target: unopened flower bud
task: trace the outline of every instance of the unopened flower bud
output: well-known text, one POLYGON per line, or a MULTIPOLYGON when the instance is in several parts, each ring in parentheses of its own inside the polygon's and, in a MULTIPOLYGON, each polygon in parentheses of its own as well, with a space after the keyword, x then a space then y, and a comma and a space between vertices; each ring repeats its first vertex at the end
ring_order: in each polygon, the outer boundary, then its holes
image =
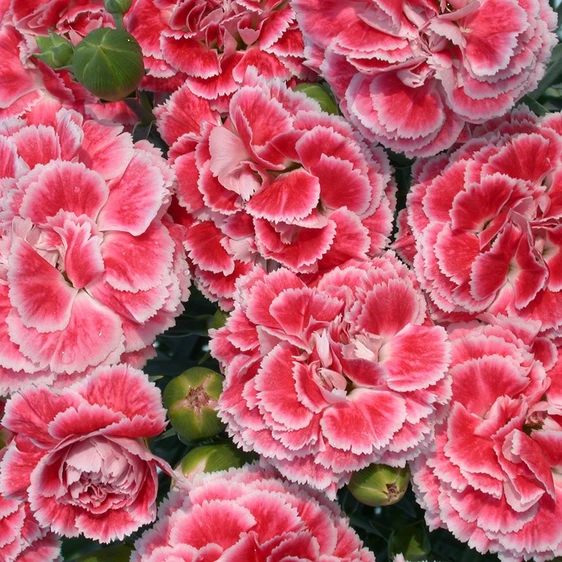
POLYGON ((71 42, 64 38, 57 35, 50 31, 48 37, 36 36, 36 42, 41 52, 34 55, 37 58, 41 60, 50 67, 54 69, 60 69, 71 64, 74 52, 74 48, 71 42))
POLYGON ((92 93, 102 100, 111 101, 119 101, 135 91, 144 75, 144 69, 142 51, 136 40, 127 31, 107 28, 100 28, 92 31, 76 46, 72 60, 72 66, 76 80, 92 93))
POLYGON ((369 506, 387 506, 398 502, 404 495, 408 487, 410 476, 410 472, 408 467, 402 468, 397 468, 379 464, 372 464, 367 467, 354 473, 348 485, 348 489, 357 500, 369 506))
POLYGON ((180 464, 181 471, 186 477, 190 478, 201 472, 215 472, 232 468, 239 468, 245 464, 253 461, 256 457, 250 453, 245 453, 237 448, 231 443, 222 443, 220 444, 207 445, 194 448, 183 458, 180 464))
POLYGON ((111 14, 119 14, 124 15, 130 8, 133 0, 104 0, 104 6, 105 10, 111 14))
POLYGON ((168 410, 168 415, 172 425, 179 437, 188 442, 196 441, 214 436, 223 430, 224 426, 217 416, 217 401, 222 390, 222 376, 209 369, 196 367, 186 371, 168 383, 163 394, 164 405, 168 410))

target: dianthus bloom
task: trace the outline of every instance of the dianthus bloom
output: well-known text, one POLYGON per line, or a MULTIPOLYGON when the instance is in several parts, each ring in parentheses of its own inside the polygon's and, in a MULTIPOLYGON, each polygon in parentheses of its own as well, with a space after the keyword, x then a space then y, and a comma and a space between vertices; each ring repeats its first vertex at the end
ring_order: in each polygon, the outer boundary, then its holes
POLYGON ((75 112, 60 109, 51 123, 32 125, 20 120, 5 121, 0 132, 1 199, 0 204, 0 393, 12 392, 33 379, 51 382, 59 374, 79 373, 101 364, 115 363, 125 358, 138 364, 153 351, 151 346, 156 336, 172 325, 187 291, 186 265, 181 246, 182 228, 173 224, 166 213, 174 175, 160 154, 147 141, 133 144, 132 137, 120 127, 84 120, 75 112))
POLYGON ((422 0, 370 0, 363 2, 348 0, 292 0, 304 36, 310 63, 319 69, 340 100, 343 111, 366 135, 397 151, 412 156, 430 156, 451 146, 462 132, 465 122, 480 123, 504 113, 525 93, 532 90, 544 73, 545 64, 555 43, 556 16, 546 0, 455 0, 451 2, 422 0))
POLYGON ((415 170, 414 185, 408 198, 407 219, 411 233, 405 228, 397 243, 413 261, 417 277, 433 302, 444 314, 459 313, 474 315, 486 311, 540 321, 544 330, 562 326, 562 114, 553 114, 541 120, 524 108, 515 111, 506 118, 476 132, 474 138, 450 156, 444 155, 421 163, 415 170))
POLYGON ((304 42, 289 1, 283 0, 186 0, 136 0, 125 17, 125 26, 141 44, 150 83, 168 89, 180 76, 196 94, 209 99, 231 95, 238 89, 248 66, 256 66, 265 77, 278 77, 286 81, 294 77, 309 79, 316 74, 304 66, 304 42))
POLYGON ((378 254, 385 245, 391 229, 394 187, 387 158, 382 150, 368 147, 343 118, 322 112, 315 101, 277 81, 261 80, 253 69, 246 74, 246 84, 231 98, 229 114, 224 123, 212 104, 194 95, 187 87, 183 87, 155 112, 161 134, 171 147, 170 156, 178 178, 178 199, 191 215, 192 224, 187 233, 186 245, 199 287, 210 299, 219 300, 223 308, 231 308, 235 280, 256 264, 271 269, 282 265, 297 273, 314 274, 325 271, 350 259, 363 259, 378 254))
POLYGON ((146 532, 135 544, 136 552, 132 553, 131 562, 167 562, 171 560, 186 562, 207 561, 234 562, 256 560, 267 562, 290 560, 317 562, 375 562, 375 557, 362 544, 355 532, 350 528, 348 520, 337 505, 275 477, 271 471, 254 466, 246 466, 240 469, 199 475, 183 487, 173 490, 159 509, 159 519, 154 528, 146 532))
POLYGON ((549 560, 562 554, 562 410, 562 359, 549 339, 537 336, 540 323, 488 316, 489 324, 456 327, 449 332, 452 348, 452 398, 450 414, 445 422, 436 429, 436 450, 415 460, 412 468, 414 487, 419 502, 426 511, 426 519, 431 528, 446 527, 459 539, 482 553, 489 551, 497 553, 501 560, 512 562, 532 559, 537 562, 549 560))
POLYGON ((16 434, 8 446, 0 465, 0 491, 6 498, 28 501, 35 518, 42 525, 61 535, 74 537, 82 533, 87 537, 102 542, 120 539, 155 519, 158 483, 157 465, 171 473, 171 468, 150 453, 144 440, 162 433, 166 425, 166 413, 158 390, 142 372, 125 365, 97 368, 88 378, 60 392, 43 387, 28 387, 7 401, 3 424, 16 434))
MULTIPOLYGON (((27 501, 7 499, 0 493, 0 561, 5 562, 62 562, 60 555, 60 543, 55 534, 48 529, 40 527, 33 515, 27 501)), ((13 438, 13 433, 0 425, 0 460, 7 450, 3 447, 13 438)), ((5 403, 0 401, 0 416, 3 416, 5 403)))
POLYGON ((330 495, 349 480, 351 473, 374 462, 403 466, 432 440, 434 425, 443 415, 450 391, 447 369, 449 356, 445 330, 428 322, 424 300, 407 268, 391 253, 367 262, 353 262, 332 270, 309 288, 294 274, 284 268, 268 274, 259 268, 241 281, 235 299, 236 306, 224 327, 212 334, 211 351, 220 362, 225 375, 224 389, 219 401, 219 415, 227 424, 227 431, 243 449, 255 451, 291 480, 324 490, 330 495))

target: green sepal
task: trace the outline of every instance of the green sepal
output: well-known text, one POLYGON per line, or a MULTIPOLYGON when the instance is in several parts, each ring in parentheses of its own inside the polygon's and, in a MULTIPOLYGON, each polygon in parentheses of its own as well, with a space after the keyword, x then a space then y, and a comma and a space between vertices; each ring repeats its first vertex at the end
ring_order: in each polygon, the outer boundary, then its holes
POLYGON ((41 60, 50 67, 56 70, 68 67, 71 64, 74 52, 74 47, 70 41, 49 31, 49 37, 39 36, 36 37, 36 42, 41 52, 33 55, 41 60))

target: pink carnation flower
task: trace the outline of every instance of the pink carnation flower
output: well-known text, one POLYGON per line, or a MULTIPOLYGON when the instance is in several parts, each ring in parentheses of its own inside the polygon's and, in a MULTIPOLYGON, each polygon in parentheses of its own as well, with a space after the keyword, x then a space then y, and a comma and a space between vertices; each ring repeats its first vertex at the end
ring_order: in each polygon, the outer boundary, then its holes
POLYGON ((403 249, 405 254, 413 260, 417 277, 433 302, 446 316, 461 313, 473 316, 485 311, 541 321, 542 329, 559 328, 562 323, 562 114, 556 114, 540 119, 525 108, 520 108, 504 119, 475 131, 474 138, 450 156, 445 155, 420 163, 415 170, 414 186, 409 195, 407 205, 407 219, 411 232, 404 228, 395 247, 403 249))
POLYGON ((0 213, 0 393, 10 393, 33 379, 51 382, 59 374, 80 373, 98 365, 129 359, 141 365, 144 356, 151 355, 154 338, 173 324, 187 295, 187 273, 181 247, 182 227, 173 224, 165 212, 169 203, 173 174, 157 150, 145 141, 133 144, 131 135, 121 132, 121 127, 85 121, 75 112, 60 110, 51 123, 32 125, 20 120, 5 121, 0 132, 0 163, 2 170, 0 213))
POLYGON ((413 277, 393 254, 387 254, 368 262, 355 262, 333 269, 310 287, 290 271, 283 269, 267 274, 259 268, 240 282, 233 312, 224 327, 212 333, 211 352, 220 362, 225 375, 224 389, 219 401, 219 415, 227 424, 227 431, 243 449, 256 451, 290 480, 308 484, 331 495, 349 480, 351 473, 374 462, 403 467, 432 441, 434 424, 442 417, 451 390, 447 370, 449 358, 445 330, 428 322, 424 299, 415 287, 413 277))
MULTIPOLYGON (((62 562, 60 555, 60 542, 54 533, 38 524, 32 513, 28 502, 12 499, 6 499, 0 492, 0 561, 5 562, 62 562)), ((4 446, 12 440, 14 434, 0 424, 0 460, 6 452, 4 446)), ((4 415, 5 403, 0 401, 0 416, 4 415)))
POLYGON ((264 81, 253 70, 246 74, 246 84, 231 98, 229 115, 224 123, 212 103, 194 95, 187 87, 183 87, 155 111, 162 136, 171 147, 170 157, 178 177, 178 196, 180 202, 192 216, 192 224, 187 233, 186 245, 199 286, 206 296, 219 302, 224 309, 231 308, 235 281, 255 264, 271 269, 282 265, 299 274, 317 274, 351 259, 366 259, 379 253, 385 245, 391 229, 395 187, 390 175, 390 166, 383 150, 368 147, 343 118, 322 112, 316 102, 303 94, 291 90, 278 81, 264 81))
POLYGON ((268 562, 287 560, 318 562, 375 562, 374 555, 364 548, 358 536, 349 526, 349 522, 336 504, 277 478, 269 471, 253 466, 246 466, 240 469, 199 475, 186 486, 172 491, 159 510, 159 519, 154 528, 146 532, 135 544, 136 552, 132 553, 131 562, 167 562, 174 560, 185 562, 206 561, 235 562, 257 560, 268 562))
POLYGON ((488 317, 489 324, 456 327, 449 332, 452 348, 452 400, 449 418, 436 430, 436 450, 417 459, 412 467, 414 487, 419 502, 426 511, 426 519, 431 528, 446 527, 459 539, 480 552, 496 552, 502 561, 517 562, 523 560, 546 561, 562 554, 562 481, 560 477, 562 469, 562 357, 549 339, 537 336, 539 324, 505 317, 488 317))
POLYGON ((68 537, 74 537, 82 533, 87 537, 102 542, 120 539, 155 519, 156 514, 157 466, 171 474, 171 468, 148 451, 144 440, 164 432, 166 413, 158 390, 142 372, 125 365, 100 367, 84 380, 64 390, 58 391, 44 387, 28 387, 8 400, 2 424, 16 434, 0 463, 0 491, 6 499, 27 500, 36 519, 41 525, 68 537))
POLYGON ((185 81, 192 90, 202 97, 209 99, 232 95, 239 87, 248 66, 256 66, 262 75, 269 78, 278 77, 286 81, 294 77, 311 80, 316 74, 304 66, 304 43, 290 3, 284 0, 184 0, 135 0, 125 19, 126 28, 139 42, 143 50, 150 83, 158 89, 175 89, 185 81))
POLYGON ((40 527, 34 517, 27 501, 7 500, 0 493, 0 561, 5 562, 64 562, 60 554, 60 540, 47 528, 40 527))
POLYGON ((344 112, 367 136, 398 152, 413 156, 429 156, 449 147, 459 138, 465 123, 481 123, 510 109, 521 96, 534 89, 544 72, 546 63, 557 40, 552 32, 556 27, 556 16, 546 0, 459 0, 437 2, 425 0, 371 0, 360 2, 349 0, 293 0, 292 4, 304 35, 308 60, 332 86, 344 112))

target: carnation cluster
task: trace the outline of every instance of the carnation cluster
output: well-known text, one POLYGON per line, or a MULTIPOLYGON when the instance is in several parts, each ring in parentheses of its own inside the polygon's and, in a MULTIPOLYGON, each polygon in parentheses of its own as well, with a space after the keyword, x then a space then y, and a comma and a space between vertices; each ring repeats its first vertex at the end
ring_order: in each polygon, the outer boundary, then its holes
POLYGON ((373 562, 454 561, 547 562, 562 559, 562 62, 559 0, 4 0, 0 8, 0 562, 124 561, 135 562, 373 562))

